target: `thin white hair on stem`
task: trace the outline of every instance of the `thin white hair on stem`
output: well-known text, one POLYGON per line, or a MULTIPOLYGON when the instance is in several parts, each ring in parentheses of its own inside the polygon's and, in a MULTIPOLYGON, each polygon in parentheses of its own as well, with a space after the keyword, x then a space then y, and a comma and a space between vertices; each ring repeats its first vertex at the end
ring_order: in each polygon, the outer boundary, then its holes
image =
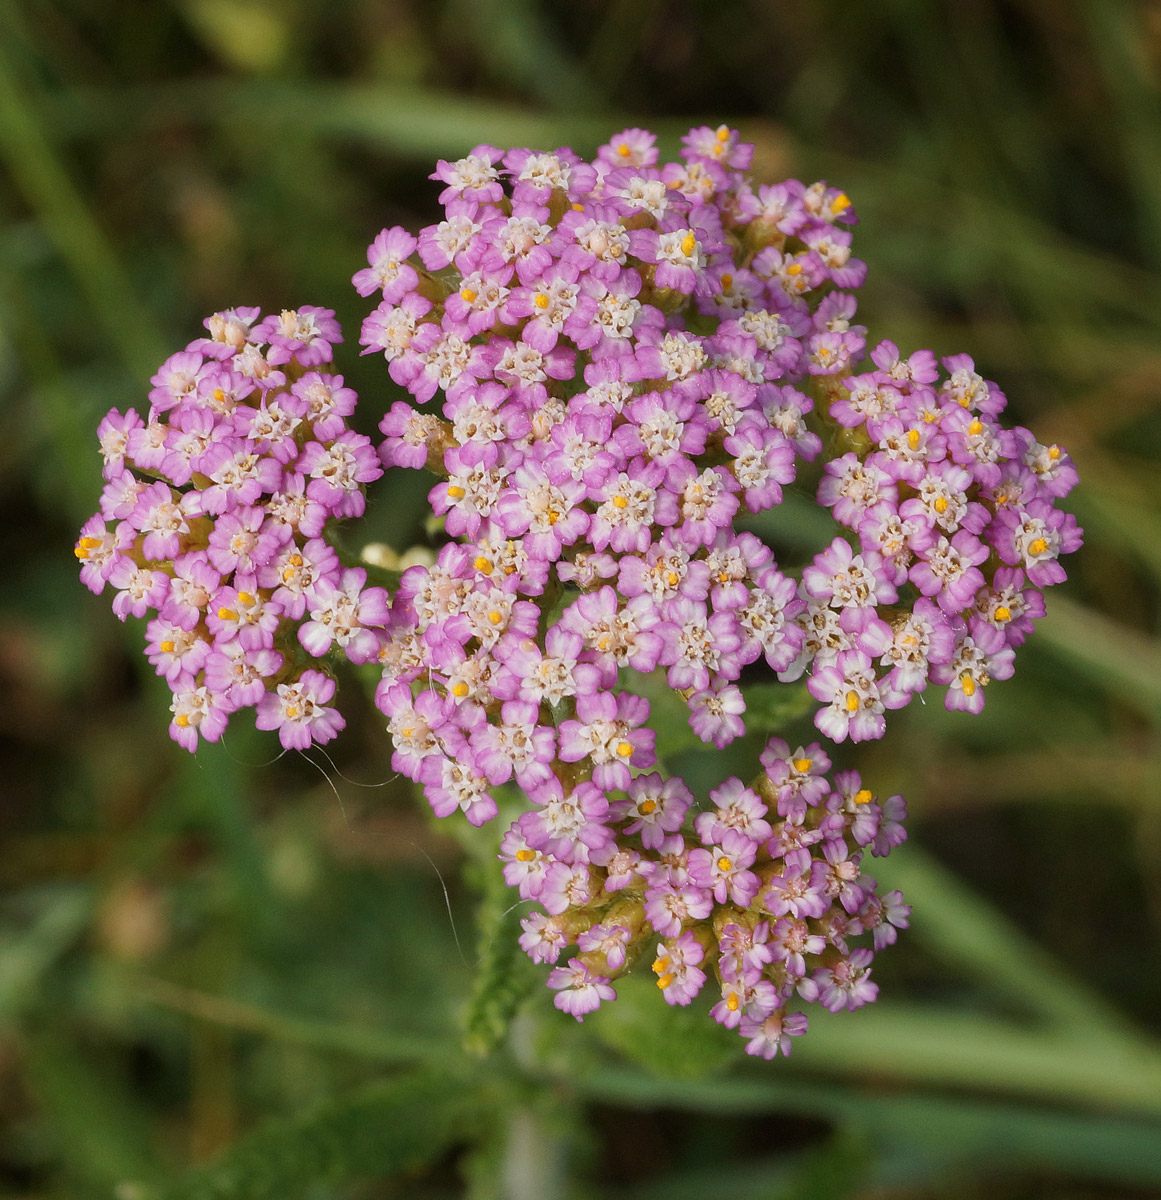
POLYGON ((399 779, 401 775, 397 772, 383 781, 372 783, 366 783, 354 780, 346 776, 339 768, 329 753, 320 746, 316 745, 311 748, 316 751, 326 759, 333 773, 340 779, 352 786, 371 789, 375 789, 387 786, 399 779))
MULTIPOLYGON (((432 858, 418 843, 411 841, 410 843, 428 862, 435 873, 442 890, 449 920, 449 924, 458 953, 464 966, 469 970, 474 969, 466 958, 460 941, 450 900, 450 895, 442 873, 432 858)), ((475 966, 479 966, 478 960, 475 966)))
POLYGON ((304 751, 299 751, 300 758, 307 762, 320 773, 334 794, 344 821, 349 831, 353 829, 339 790, 323 766, 312 759, 304 751))
POLYGON ((289 752, 286 748, 281 749, 277 755, 262 762, 252 763, 239 758, 226 744, 226 735, 224 731, 220 738, 219 743, 231 761, 241 766, 255 769, 268 767, 277 762, 289 752))
MULTIPOLYGON (((500 914, 500 920, 517 909, 523 904, 530 904, 535 902, 530 898, 526 898, 522 897, 517 900, 500 914)), ((494 931, 482 949, 481 956, 476 965, 483 961, 483 953, 490 949, 495 937, 494 931)))

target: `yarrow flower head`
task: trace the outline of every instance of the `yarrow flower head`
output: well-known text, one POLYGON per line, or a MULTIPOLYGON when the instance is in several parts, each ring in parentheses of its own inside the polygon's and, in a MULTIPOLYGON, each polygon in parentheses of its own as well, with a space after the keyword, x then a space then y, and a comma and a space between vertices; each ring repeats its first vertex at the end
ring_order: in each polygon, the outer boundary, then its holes
POLYGON ((254 707, 259 728, 277 729, 284 747, 301 749, 333 739, 346 722, 332 705, 334 679, 307 664, 337 645, 355 662, 377 657, 389 611, 385 590, 366 587, 363 571, 344 571, 334 551, 321 536, 331 521, 363 513, 365 485, 383 473, 375 446, 346 427, 356 399, 341 376, 311 369, 329 363, 341 335, 332 311, 306 306, 263 319, 256 308, 216 313, 205 322, 209 334, 173 356, 155 374, 147 413, 111 411, 99 429, 106 482, 99 513, 87 522, 75 549, 84 581, 95 594, 111 587, 117 616, 149 617, 147 654, 173 691, 171 737, 192 752, 200 740, 217 741, 235 712, 254 707))
POLYGON ((159 370, 146 414, 111 412, 98 431, 108 483, 77 547, 84 582, 96 592, 111 584, 117 616, 149 616, 149 658, 175 691, 173 735, 185 747, 220 737, 229 716, 245 706, 290 749, 329 739, 342 727, 330 674, 309 664, 339 654, 378 673, 375 697, 393 744, 392 767, 421 785, 435 813, 485 825, 499 814, 498 788, 519 789, 525 809, 499 843, 505 879, 532 905, 519 944, 548 974, 557 1007, 579 1019, 615 997, 614 981, 645 956, 667 1004, 688 1005, 709 984, 713 1019, 739 1033, 751 1055, 785 1054, 807 1025, 806 1005, 851 1009, 873 1000, 872 955, 894 941, 910 910, 896 891, 881 895, 863 863, 904 840, 902 797, 877 798, 853 770, 833 774, 826 749, 769 739, 753 779, 729 778, 701 799, 659 762, 649 696, 665 689, 687 708, 690 736, 721 750, 747 732, 746 668, 764 661, 767 674, 815 701, 814 724, 831 744, 884 737, 889 714, 934 684, 950 709, 978 713, 990 683, 1005 679, 1081 531, 1057 505, 1077 478, 1066 452, 999 424, 1005 397, 968 359, 867 343, 854 294, 867 269, 851 252, 856 213, 848 195, 824 182, 757 185, 746 176, 753 150, 726 126, 692 129, 676 162, 663 164, 647 130, 623 130, 586 162, 570 150, 477 148, 436 168, 444 217, 414 235, 398 226, 378 233, 353 284, 375 303, 359 339, 405 394, 382 415, 378 448, 346 426, 356 397, 330 369, 339 332, 330 311, 306 306, 269 317, 246 307, 213 315, 201 338, 159 370), (384 467, 434 473, 429 501, 448 538, 428 561, 405 570, 391 596, 339 559, 327 536, 335 521, 362 516, 364 490, 384 467), (738 519, 779 506, 801 463, 822 459, 816 502, 833 517, 837 536, 808 562, 784 563, 738 519))

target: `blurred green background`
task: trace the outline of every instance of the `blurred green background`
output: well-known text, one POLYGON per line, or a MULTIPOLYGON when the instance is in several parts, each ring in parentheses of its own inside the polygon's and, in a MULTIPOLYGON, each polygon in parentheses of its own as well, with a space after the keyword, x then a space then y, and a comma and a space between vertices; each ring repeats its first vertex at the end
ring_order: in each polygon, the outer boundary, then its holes
MULTIPOLYGON (((0 1197, 425 1197, 806 1198, 1161 1197, 1161 647, 1156 640, 1161 547, 1161 4, 1112 0, 881 0, 877 3, 664 0, 0 0, 0 1197), (816 1021, 789 1061, 750 1062, 700 1014, 670 1013, 645 984, 577 1028, 509 949, 513 920, 486 841, 434 823, 391 771, 383 722, 348 680, 349 727, 328 761, 278 755, 274 739, 239 728, 191 759, 166 738, 165 693, 142 659, 143 622, 121 624, 77 582, 71 547, 100 490, 94 428, 108 406, 142 406, 149 374, 215 310, 237 304, 334 307, 353 341, 366 306, 347 283, 379 228, 434 219, 433 163, 483 142, 592 150, 629 123, 658 129, 668 158, 688 125, 722 120, 755 142, 758 178, 828 178, 857 203, 856 253, 872 267, 859 307, 875 338, 966 353, 1009 394, 1009 417, 1070 448, 1084 480, 1068 501, 1088 536, 1010 682, 994 687, 983 718, 950 717, 937 701, 896 715, 883 742, 849 755, 877 790, 907 793, 913 839, 874 873, 914 903, 913 929, 875 962, 883 999, 854 1015, 816 1021)), ((364 535, 402 547, 422 538, 419 476, 378 484, 364 535)), ((383 366, 348 349, 341 366, 362 395, 368 432, 393 397, 383 366)))

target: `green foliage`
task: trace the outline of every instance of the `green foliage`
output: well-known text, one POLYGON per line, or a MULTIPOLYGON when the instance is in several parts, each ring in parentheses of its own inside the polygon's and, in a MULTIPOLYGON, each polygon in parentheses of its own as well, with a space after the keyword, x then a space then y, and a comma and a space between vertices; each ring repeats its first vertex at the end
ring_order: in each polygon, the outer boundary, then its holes
POLYGON ((461 837, 474 853, 467 879, 479 889, 480 897, 476 919, 479 939, 478 956, 464 1019, 464 1047, 471 1054, 482 1057, 494 1051, 506 1037, 518 1009, 538 982, 527 958, 519 947, 520 919, 524 906, 505 884, 491 831, 467 830, 461 837))
POLYGON ((360 1178, 417 1173, 473 1132, 479 1120, 472 1107, 477 1101, 454 1076, 419 1074, 365 1086, 351 1094, 294 1117, 270 1122, 247 1137, 216 1163, 159 1188, 133 1187, 129 1193, 137 1200, 283 1200, 317 1194, 319 1187, 340 1185, 360 1178))

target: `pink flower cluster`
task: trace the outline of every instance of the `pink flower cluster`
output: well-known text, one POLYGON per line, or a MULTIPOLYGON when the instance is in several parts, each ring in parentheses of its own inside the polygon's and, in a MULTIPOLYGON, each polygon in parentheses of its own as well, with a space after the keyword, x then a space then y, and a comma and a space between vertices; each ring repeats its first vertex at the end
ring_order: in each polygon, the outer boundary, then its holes
MULTIPOLYGON (((840 536, 803 571, 800 593, 808 608, 801 618, 813 667, 807 688, 823 705, 814 722, 832 740, 878 738, 885 732, 884 710, 902 707, 930 681, 947 687, 946 708, 980 713, 989 681, 1012 676, 1014 653, 1045 609, 1040 589, 1066 578, 1058 556, 1078 548, 1082 535, 1073 517, 1054 506, 1078 480, 1075 468, 1059 445, 1043 446, 1026 429, 1005 430, 997 420, 1007 401, 996 385, 980 378, 967 354, 945 358, 943 380, 933 354, 925 350, 902 360, 894 343, 883 341, 871 352, 872 371, 827 382, 828 415, 852 449, 826 462, 817 498, 855 538, 855 545, 840 536)), ((779 676, 788 680, 804 667, 801 662, 779 676)))
POLYGON ((330 311, 306 308, 262 320, 253 308, 215 314, 206 337, 170 359, 153 381, 148 419, 113 411, 99 429, 107 487, 77 546, 84 581, 96 592, 111 584, 118 616, 150 614, 148 656, 174 689, 172 736, 187 747, 219 737, 230 713, 247 706, 291 748, 329 740, 342 726, 329 676, 307 664, 331 652, 380 670, 375 696, 394 744, 392 767, 421 785, 435 813, 481 825, 498 815, 496 789, 514 784, 530 804, 501 841, 505 878, 540 909, 525 918, 521 945, 550 971, 557 1006, 579 1018, 614 996, 613 980, 649 952, 666 1003, 687 1005, 712 975, 721 994, 712 1016, 745 1037, 750 1054, 786 1053, 807 1019, 792 1003, 851 1009, 875 998, 870 961, 908 921, 901 895, 880 896, 860 860, 903 841, 901 796, 879 802, 851 770, 830 778, 827 752, 769 741, 756 780, 726 779, 702 810, 682 780, 665 776, 636 673, 682 697, 694 735, 721 750, 746 731, 742 671, 760 662, 783 683, 805 680, 819 730, 834 743, 883 737, 887 712, 937 684, 948 708, 979 712, 989 681, 1004 678, 1081 532, 1056 505, 1077 479, 1066 453, 998 423, 1005 397, 964 357, 902 356, 890 341, 868 349, 853 293, 867 270, 851 253, 852 202, 825 183, 756 185, 746 175, 753 150, 726 126, 691 130, 678 162, 660 164, 651 133, 626 129, 586 161, 565 148, 548 154, 483 146, 437 169, 445 218, 419 232, 383 229, 353 285, 378 305, 362 325, 363 353, 384 355, 392 380, 407 393, 382 417, 380 447, 346 429, 355 394, 326 370, 340 333, 330 311), (405 571, 392 597, 340 562, 324 535, 329 521, 357 516, 381 465, 433 472, 430 503, 449 536, 432 563, 405 571), (822 460, 817 499, 843 532, 807 563, 788 568, 740 521, 778 506, 802 462, 822 460))
POLYGON ((365 571, 343 566, 323 535, 329 520, 363 514, 365 485, 383 473, 373 444, 346 427, 357 398, 340 377, 317 369, 331 363, 334 343, 343 340, 332 311, 307 306, 261 320, 258 308, 241 308, 216 314, 205 322, 209 334, 167 360, 152 380, 147 417, 113 409, 98 428, 106 482, 98 513, 85 523, 75 549, 84 583, 97 595, 110 586, 116 616, 148 617, 146 655, 173 690, 171 736, 187 750, 220 737, 231 713, 254 706, 259 729, 277 729, 283 747, 300 749, 332 739, 346 723, 333 706, 334 679, 305 664, 338 646, 354 663, 376 658, 389 604, 383 588, 365 588, 365 571))
POLYGON ((894 942, 910 915, 898 891, 878 896, 875 880, 861 869, 864 850, 881 856, 905 838, 903 797, 878 801, 852 770, 827 778, 830 760, 818 744, 792 751, 781 739, 771 739, 761 757, 764 772, 751 787, 732 777, 708 795, 713 807, 690 818, 696 800, 680 779, 652 772, 634 777, 612 802, 591 782, 579 782, 567 796, 560 788, 512 825, 501 846, 506 881, 544 908, 524 919, 521 945, 536 962, 556 963, 563 951, 576 947, 573 957, 547 977, 558 1007, 580 1019, 615 994, 610 983, 653 947, 653 970, 668 1005, 688 1005, 714 971, 721 998, 710 1011, 714 1019, 747 1039, 747 1052, 769 1058, 789 1051, 789 1038, 806 1031, 806 1015, 788 1011, 789 1002, 817 1002, 831 1011, 856 1008, 876 998, 877 986, 870 979, 873 948, 852 946, 849 940, 869 932, 875 950, 894 942))
POLYGON ((492 788, 514 781, 533 804, 502 843, 508 880, 545 910, 526 919, 524 946, 540 962, 576 950, 548 979, 560 1007, 579 1017, 613 995, 611 981, 660 936, 659 982, 669 1003, 688 1003, 712 968, 724 992, 714 1017, 743 1031, 754 1054, 784 1050, 806 1020, 785 1010, 791 997, 850 1007, 872 997, 869 948, 850 949, 845 939, 867 931, 885 945, 904 911, 897 896, 880 899, 857 865, 864 845, 882 853, 902 837, 900 797, 881 806, 850 777, 812 782, 803 801, 786 780, 827 760, 817 746, 792 756, 771 742, 765 775, 750 789, 734 778, 713 794, 689 841, 690 792, 657 771, 648 702, 632 688, 631 674, 659 672, 686 703, 693 732, 720 749, 745 731, 741 671, 761 659, 787 683, 807 675, 819 729, 835 742, 882 737, 885 709, 899 707, 932 682, 949 686, 947 705, 978 711, 988 679, 1010 675, 1012 650, 1042 610, 1036 588, 1063 577, 1056 559, 1080 540, 1074 522, 1051 507, 1075 476, 1063 453, 994 422, 1003 397, 960 357, 940 387, 931 353, 903 360, 889 342, 872 351, 873 372, 852 374, 866 347, 853 295, 866 269, 850 252, 854 211, 847 196, 826 184, 754 186, 744 173, 752 152, 726 127, 691 131, 679 162, 660 165, 651 134, 627 129, 586 162, 567 149, 545 154, 484 146, 437 169, 445 218, 414 235, 397 226, 377 236, 354 286, 379 300, 359 339, 412 398, 395 402, 381 423, 385 465, 429 469, 441 478, 428 497, 452 538, 433 566, 408 570, 394 599, 378 697, 396 746, 392 765, 422 784, 438 816, 460 809, 477 825, 497 814, 492 788), (827 455, 818 500, 850 531, 792 576, 737 518, 776 507, 798 464, 823 452, 822 433, 844 450, 827 455))

